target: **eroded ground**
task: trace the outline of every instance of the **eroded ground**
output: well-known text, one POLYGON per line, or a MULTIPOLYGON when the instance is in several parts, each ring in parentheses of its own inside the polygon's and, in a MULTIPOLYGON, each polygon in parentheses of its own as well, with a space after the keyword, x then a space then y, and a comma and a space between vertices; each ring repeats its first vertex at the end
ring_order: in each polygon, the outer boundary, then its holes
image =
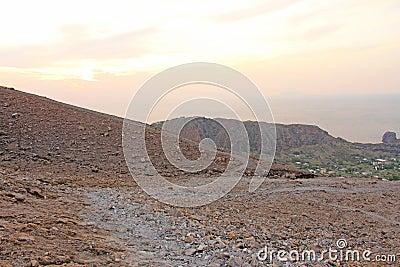
MULTIPOLYGON (((397 254, 397 263, 323 261, 318 263, 314 262, 311 266, 338 266, 355 265, 364 266, 399 265, 400 208, 400 183, 367 179, 318 178, 302 179, 302 173, 282 166, 274 166, 272 174, 255 193, 247 193, 249 178, 244 178, 232 192, 212 204, 197 208, 178 208, 159 203, 138 187, 129 173, 122 154, 121 137, 121 119, 73 107, 13 90, 1 88, 0 96, 0 266, 267 266, 268 262, 257 260, 257 252, 266 246, 271 249, 320 251, 336 246, 337 239, 346 239, 349 249, 362 251, 368 248, 373 252, 372 256, 397 254)), ((192 176, 183 174, 159 158, 155 165, 162 167, 162 173, 172 181, 179 183, 196 183, 199 179, 211 180, 223 171, 224 164, 214 164, 210 169, 192 176)), ((158 143, 151 138, 149 142, 152 156, 160 156, 158 143)), ((190 154, 196 153, 195 145, 187 142, 185 150, 190 154)), ((144 164, 138 159, 138 167, 144 164)), ((283 265, 276 261, 275 266, 283 265)))

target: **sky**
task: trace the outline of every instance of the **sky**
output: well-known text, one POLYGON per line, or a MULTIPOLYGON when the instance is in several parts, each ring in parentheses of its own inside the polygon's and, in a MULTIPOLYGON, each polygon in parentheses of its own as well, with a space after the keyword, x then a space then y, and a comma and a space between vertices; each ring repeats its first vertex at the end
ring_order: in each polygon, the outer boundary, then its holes
POLYGON ((294 1, 290 0, 272 1, 213 1, 209 0, 195 1, 156 0, 138 1, 24 1, 14 0, 2 5, 0 20, 0 84, 77 105, 117 115, 123 116, 130 99, 138 88, 153 75, 167 68, 190 62, 213 62, 233 67, 248 76, 260 89, 267 98, 300 96, 359 95, 385 95, 400 94, 400 1, 357 1, 294 1))

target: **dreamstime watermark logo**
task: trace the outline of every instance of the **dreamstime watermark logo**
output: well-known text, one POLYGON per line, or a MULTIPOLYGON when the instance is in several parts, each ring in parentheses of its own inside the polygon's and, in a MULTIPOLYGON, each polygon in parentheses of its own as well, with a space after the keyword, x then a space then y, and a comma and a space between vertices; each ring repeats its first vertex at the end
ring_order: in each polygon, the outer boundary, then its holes
POLYGON ((336 247, 339 249, 342 249, 347 247, 347 245, 348 245, 346 240, 344 239, 338 239, 336 243, 336 247))
POLYGON ((266 246, 257 252, 257 258, 259 261, 271 263, 278 262, 282 263, 305 262, 314 262, 314 263, 327 261, 336 262, 372 262, 393 263, 397 261, 397 254, 379 254, 373 255, 372 251, 368 249, 361 250, 357 249, 351 249, 345 239, 340 239, 336 241, 335 247, 331 247, 317 251, 310 249, 306 249, 301 251, 297 250, 290 250, 290 251, 279 249, 281 250, 271 249, 266 246))
MULTIPOLYGON (((253 82, 237 70, 218 64, 201 62, 184 64, 168 69, 157 74, 148 80, 137 90, 128 107, 123 124, 122 137, 124 156, 131 174, 140 187, 150 195, 162 202, 176 206, 185 207, 192 207, 208 204, 224 196, 237 184, 243 175, 249 162, 250 143, 248 134, 242 121, 249 118, 242 118, 236 104, 229 104, 223 96, 225 94, 197 95, 185 92, 185 86, 196 85, 205 85, 212 86, 233 97, 252 114, 255 121, 270 123, 257 124, 259 129, 259 143, 261 147, 255 167, 255 174, 266 174, 271 167, 275 153, 276 143, 276 131, 271 110, 265 97, 253 82), (210 183, 198 186, 184 186, 175 184, 169 181, 157 171, 155 161, 160 160, 161 155, 154 157, 154 151, 149 151, 153 140, 147 131, 149 119, 161 101, 178 90, 181 95, 188 95, 187 99, 181 100, 168 112, 161 129, 161 149, 170 164, 182 171, 189 173, 197 173, 207 168, 214 160, 217 154, 217 147, 213 140, 207 139, 201 140, 199 144, 200 157, 195 160, 188 159, 181 150, 179 136, 182 130, 193 118, 187 118, 179 120, 170 120, 174 111, 182 105, 190 103, 199 99, 203 101, 203 109, 207 111, 208 103, 217 104, 229 111, 230 117, 237 120, 233 126, 230 120, 217 120, 229 137, 230 147, 229 159, 224 172, 210 183)), ((254 192, 264 180, 263 175, 254 175, 249 184, 249 191, 254 192)), ((203 116, 206 114, 197 114, 203 116)))

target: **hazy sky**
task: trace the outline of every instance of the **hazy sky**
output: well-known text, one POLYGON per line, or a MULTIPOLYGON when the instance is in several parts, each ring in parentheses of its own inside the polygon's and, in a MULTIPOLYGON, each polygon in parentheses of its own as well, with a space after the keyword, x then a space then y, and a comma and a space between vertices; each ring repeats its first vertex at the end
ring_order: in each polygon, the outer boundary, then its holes
POLYGON ((233 67, 249 76, 261 89, 266 96, 301 94, 311 95, 316 94, 388 94, 400 93, 400 1, 319 1, 295 1, 289 0, 273 1, 173 1, 150 0, 144 1, 22 1, 14 0, 3 4, 0 24, 0 83, 26 91, 45 95, 59 100, 118 115, 123 115, 130 98, 136 89, 152 75, 166 68, 185 63, 197 61, 215 62, 233 67))

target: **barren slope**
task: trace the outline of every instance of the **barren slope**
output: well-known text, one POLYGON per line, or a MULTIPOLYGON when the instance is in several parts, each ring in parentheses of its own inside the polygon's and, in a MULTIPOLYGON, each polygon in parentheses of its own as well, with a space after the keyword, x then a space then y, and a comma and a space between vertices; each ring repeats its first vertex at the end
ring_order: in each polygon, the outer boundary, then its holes
MULTIPOLYGON (((148 196, 135 184, 126 167, 121 148, 121 133, 122 119, 74 107, 14 90, 0 88, 0 266, 37 266, 41 265, 94 266, 262 266, 267 263, 256 260, 257 251, 265 246, 277 249, 324 249, 335 244, 337 239, 346 238, 351 248, 370 249, 377 253, 398 253, 400 231, 399 182, 376 181, 368 179, 288 179, 280 176, 296 177, 284 173, 294 172, 300 178, 302 173, 279 166, 272 172, 278 179, 268 179, 253 195, 247 192, 246 179, 224 198, 204 207, 183 209, 161 204, 148 196)), ((149 148, 163 174, 173 179, 187 179, 188 175, 174 168, 166 162, 159 150, 158 131, 150 128, 149 148)), ((209 179, 223 171, 224 165, 216 162, 209 169, 198 174, 198 178, 209 179)), ((189 156, 198 153, 196 144, 184 140, 182 145, 189 156)), ((336 263, 331 261, 322 264, 333 267, 336 263)), ((362 266, 377 265, 363 262, 362 266)))

